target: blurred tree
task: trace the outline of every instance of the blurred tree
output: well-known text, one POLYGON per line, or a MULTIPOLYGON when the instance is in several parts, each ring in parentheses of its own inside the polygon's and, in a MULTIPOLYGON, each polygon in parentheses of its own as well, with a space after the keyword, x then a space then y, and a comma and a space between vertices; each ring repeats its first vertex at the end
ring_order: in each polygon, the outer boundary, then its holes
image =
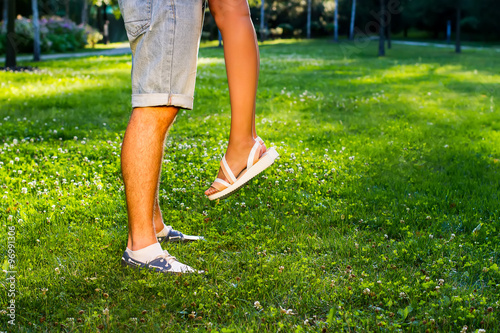
POLYGON ((456 43, 455 52, 457 53, 461 53, 461 16, 462 6, 462 2, 461 0, 457 0, 455 5, 456 7, 456 43))
POLYGON ((311 37, 311 5, 312 0, 307 0, 307 34, 307 38, 310 39, 311 37))
POLYGON ((354 29, 355 25, 356 9, 356 0, 352 0, 351 20, 350 26, 349 39, 352 40, 354 39, 354 29))
POLYGON ((384 30, 387 22, 385 18, 386 18, 385 7, 385 0, 379 0, 380 5, 379 26, 379 47, 378 56, 385 56, 385 34, 384 30))
POLYGON ((3 2, 2 19, 3 22, 1 30, 4 31, 6 30, 7 23, 8 19, 8 0, 4 0, 3 2))
POLYGON ((32 7, 33 13, 32 22, 34 30, 34 38, 33 59, 35 61, 40 61, 40 55, 41 51, 40 42, 40 24, 39 19, 38 0, 32 0, 32 7))
POLYGON ((16 13, 16 0, 8 0, 8 10, 6 42, 6 54, 5 67, 15 68, 17 64, 16 59, 17 48, 16 43, 15 25, 16 13))
POLYGON ((334 19, 334 41, 337 42, 339 41, 338 36, 338 0, 335 0, 335 4, 334 19))
POLYGON ((65 10, 64 17, 67 19, 69 19, 70 11, 70 0, 64 0, 65 10))
POLYGON ((81 24, 85 25, 88 24, 88 9, 89 1, 87 0, 83 0, 82 3, 81 20, 81 24))
POLYGON ((266 36, 265 29, 265 0, 262 0, 260 6, 260 36, 261 42, 264 42, 266 36))

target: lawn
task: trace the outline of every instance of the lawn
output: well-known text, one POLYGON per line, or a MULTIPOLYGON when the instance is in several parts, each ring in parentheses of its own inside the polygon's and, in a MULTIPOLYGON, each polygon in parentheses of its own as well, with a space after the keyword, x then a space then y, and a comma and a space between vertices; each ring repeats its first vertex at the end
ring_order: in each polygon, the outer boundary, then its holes
POLYGON ((395 45, 386 58, 376 58, 377 42, 353 49, 351 44, 336 44, 325 41, 270 42, 261 47, 261 75, 257 106, 258 134, 282 155, 276 165, 231 198, 211 203, 202 193, 215 177, 229 132, 230 110, 222 50, 208 43, 201 48, 194 110, 180 112, 168 138, 161 177, 160 200, 166 223, 187 234, 206 236, 206 242, 163 246, 183 262, 208 271, 207 275, 165 276, 122 268, 119 262, 127 240, 127 217, 120 171, 120 146, 130 113, 130 56, 94 57, 38 63, 36 73, 0 73, 0 214, 3 231, 0 235, 1 264, 4 270, 0 292, 0 329, 23 332, 55 331, 172 332, 343 332, 391 331, 418 332, 500 332, 500 242, 500 76, 499 53, 493 50, 466 50, 461 56, 444 49, 395 45), (15 293, 15 328, 8 324, 11 283, 15 293), (9 267, 8 248, 15 252, 15 267, 9 267))

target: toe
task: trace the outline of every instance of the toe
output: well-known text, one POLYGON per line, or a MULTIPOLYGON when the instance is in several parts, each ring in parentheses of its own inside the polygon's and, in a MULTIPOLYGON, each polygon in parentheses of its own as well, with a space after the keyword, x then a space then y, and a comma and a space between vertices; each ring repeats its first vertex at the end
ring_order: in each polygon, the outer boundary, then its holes
POLYGON ((261 156, 267 151, 267 148, 264 143, 261 145, 260 157, 261 156))
POLYGON ((205 191, 205 195, 207 195, 208 196, 213 194, 217 192, 217 189, 213 188, 215 187, 211 187, 205 191))

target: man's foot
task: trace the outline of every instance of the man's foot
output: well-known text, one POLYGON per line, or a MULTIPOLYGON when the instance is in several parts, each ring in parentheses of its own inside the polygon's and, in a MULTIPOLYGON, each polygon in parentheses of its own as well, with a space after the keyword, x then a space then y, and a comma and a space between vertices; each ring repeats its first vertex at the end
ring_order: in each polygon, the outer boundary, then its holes
POLYGON ((143 262, 136 260, 131 257, 127 251, 125 251, 122 257, 121 261, 123 266, 128 266, 136 269, 140 269, 145 268, 157 272, 167 274, 197 273, 203 273, 203 271, 196 271, 191 267, 187 265, 180 263, 176 258, 172 256, 165 250, 162 254, 157 256, 152 260, 147 262, 143 262))
POLYGON ((157 239, 160 244, 164 242, 170 242, 174 243, 179 242, 187 242, 194 241, 205 240, 203 236, 197 236, 185 235, 169 226, 165 226, 163 230, 156 234, 157 239))

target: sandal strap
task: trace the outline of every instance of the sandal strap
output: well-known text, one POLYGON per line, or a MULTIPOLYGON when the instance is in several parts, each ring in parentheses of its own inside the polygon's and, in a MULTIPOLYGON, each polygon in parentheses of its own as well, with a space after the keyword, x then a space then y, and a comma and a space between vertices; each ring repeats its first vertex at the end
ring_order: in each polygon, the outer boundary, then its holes
POLYGON ((214 183, 220 184, 226 187, 229 187, 231 184, 222 179, 218 178, 217 177, 214 181, 214 183))
POLYGON ((261 145, 265 143, 264 142, 263 139, 258 136, 255 138, 255 141, 259 142, 261 145))
POLYGON ((247 162, 247 170, 248 170, 259 160, 259 156, 261 156, 257 153, 260 152, 261 144, 260 142, 256 141, 249 154, 247 162))
POLYGON ((212 187, 218 190, 219 192, 224 190, 230 186, 232 185, 230 184, 223 179, 218 178, 216 179, 215 179, 212 185, 212 187))
POLYGON ((231 184, 235 183, 237 179, 229 167, 224 155, 221 162, 221 168, 224 174, 229 181, 230 185, 231 184))

